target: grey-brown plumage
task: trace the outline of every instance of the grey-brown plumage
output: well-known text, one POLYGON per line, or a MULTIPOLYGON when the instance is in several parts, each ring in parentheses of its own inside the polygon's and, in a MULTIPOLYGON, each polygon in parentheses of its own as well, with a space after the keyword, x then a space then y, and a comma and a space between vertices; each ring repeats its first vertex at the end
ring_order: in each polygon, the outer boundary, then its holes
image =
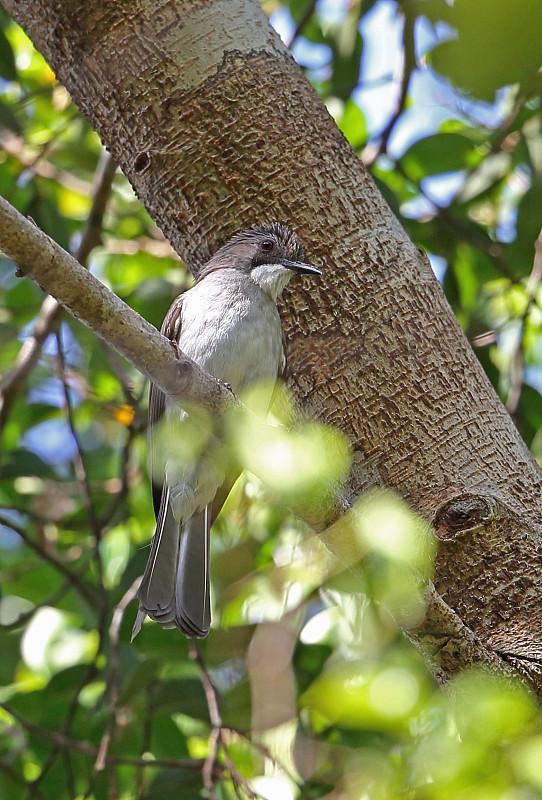
MULTIPOLYGON (((230 384, 235 395, 255 382, 264 382, 269 389, 260 400, 260 413, 266 413, 274 385, 284 360, 281 325, 275 301, 293 274, 321 274, 319 269, 303 262, 304 250, 295 233, 278 222, 238 232, 203 267, 194 286, 175 300, 164 319, 162 333, 177 344, 179 349, 212 375, 230 384)), ((187 465, 163 454, 163 475, 152 474, 156 460, 153 456, 156 426, 162 417, 181 418, 185 414, 177 407, 166 403, 165 397, 155 386, 151 386, 149 409, 149 438, 151 469, 157 524, 147 565, 138 594, 140 604, 132 635, 137 635, 146 614, 165 628, 178 627, 187 637, 200 638, 208 634, 210 626, 209 569, 209 529, 236 476, 226 476, 220 459, 216 457, 218 445, 211 440, 195 462, 187 465)))

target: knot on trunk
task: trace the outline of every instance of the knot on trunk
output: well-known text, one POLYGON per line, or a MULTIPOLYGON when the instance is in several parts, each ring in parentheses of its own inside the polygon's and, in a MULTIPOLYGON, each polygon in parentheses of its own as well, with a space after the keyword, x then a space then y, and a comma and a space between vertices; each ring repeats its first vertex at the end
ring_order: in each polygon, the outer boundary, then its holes
POLYGON ((150 156, 148 152, 140 152, 136 157, 134 161, 134 168, 137 173, 143 172, 150 164, 150 156))
POLYGON ((497 511, 497 502, 493 497, 488 496, 464 494, 447 501, 436 512, 433 523, 438 538, 442 540, 451 540, 460 535, 488 525, 495 518, 497 511))

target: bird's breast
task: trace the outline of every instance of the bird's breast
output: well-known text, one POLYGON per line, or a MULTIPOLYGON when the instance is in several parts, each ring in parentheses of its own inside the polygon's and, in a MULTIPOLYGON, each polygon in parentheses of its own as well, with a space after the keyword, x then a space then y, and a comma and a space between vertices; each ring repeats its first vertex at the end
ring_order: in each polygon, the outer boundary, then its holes
POLYGON ((274 382, 278 374, 282 349, 282 334, 279 315, 275 304, 260 291, 247 286, 247 292, 236 287, 235 291, 223 286, 206 286, 204 281, 187 292, 183 300, 182 321, 179 340, 180 349, 213 376, 231 384, 236 395, 253 383, 264 381, 274 382))

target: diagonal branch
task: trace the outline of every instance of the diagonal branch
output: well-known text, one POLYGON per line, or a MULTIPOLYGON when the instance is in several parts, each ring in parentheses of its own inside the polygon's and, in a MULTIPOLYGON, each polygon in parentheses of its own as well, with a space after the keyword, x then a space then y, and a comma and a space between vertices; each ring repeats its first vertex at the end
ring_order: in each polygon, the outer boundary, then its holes
POLYGON ((395 108, 388 122, 380 135, 380 141, 375 151, 371 153, 368 165, 372 165, 379 156, 387 152, 388 144, 396 125, 405 109, 407 99, 412 76, 416 66, 416 60, 414 36, 414 28, 416 17, 407 10, 404 14, 402 38, 403 56, 402 72, 399 85, 399 90, 395 108))
POLYGON ((112 346, 164 392, 175 399, 202 405, 217 413, 235 405, 232 394, 224 384, 211 377, 184 355, 175 351, 168 340, 100 282, 70 255, 31 222, 14 209, 5 199, 0 197, 0 249, 16 263, 20 275, 31 277, 46 292, 56 297, 59 302, 98 336, 112 346))
POLYGON ((0 524, 14 531, 25 543, 28 547, 32 550, 44 561, 52 565, 59 573, 63 575, 66 579, 87 603, 92 608, 100 607, 102 603, 100 595, 94 591, 92 587, 86 584, 80 575, 75 571, 71 570, 56 556, 45 548, 30 536, 22 526, 16 524, 8 517, 0 515, 0 524))
MULTIPOLYGON (((49 742, 60 750, 77 752, 90 758, 96 758, 98 754, 98 748, 88 740, 75 739, 63 733, 35 723, 23 717, 10 706, 0 701, 0 707, 18 722, 28 733, 45 742, 49 742)), ((107 755, 106 760, 108 764, 136 766, 141 767, 159 767, 169 769, 188 769, 201 770, 203 763, 203 759, 159 759, 141 758, 107 755)), ((222 773, 223 768, 221 764, 217 764, 216 769, 219 777, 222 773)))

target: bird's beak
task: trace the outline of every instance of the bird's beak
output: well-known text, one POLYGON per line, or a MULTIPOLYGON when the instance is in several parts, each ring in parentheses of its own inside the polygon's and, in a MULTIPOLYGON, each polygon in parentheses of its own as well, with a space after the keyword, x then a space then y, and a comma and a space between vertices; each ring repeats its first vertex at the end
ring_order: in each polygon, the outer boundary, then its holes
POLYGON ((322 270, 315 266, 300 262, 296 262, 287 260, 282 260, 281 262, 283 266, 296 272, 299 274, 318 275, 322 275, 322 270))

